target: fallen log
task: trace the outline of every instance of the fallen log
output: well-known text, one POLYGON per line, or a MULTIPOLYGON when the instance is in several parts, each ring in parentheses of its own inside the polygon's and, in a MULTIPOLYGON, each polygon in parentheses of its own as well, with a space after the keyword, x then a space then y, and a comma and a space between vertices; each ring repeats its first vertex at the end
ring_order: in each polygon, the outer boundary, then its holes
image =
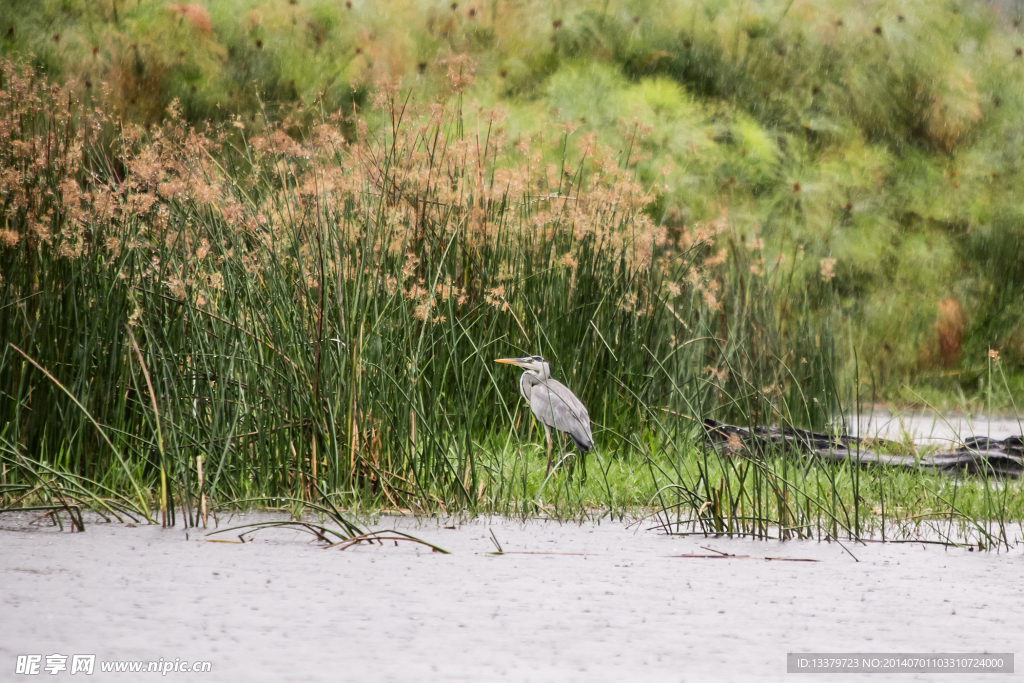
POLYGON ((878 450, 897 450, 901 444, 883 439, 860 438, 847 435, 832 436, 792 427, 760 426, 749 429, 710 420, 703 420, 708 448, 723 449, 733 452, 744 450, 752 453, 763 452, 770 446, 784 451, 790 450, 836 461, 852 461, 865 466, 884 466, 949 473, 963 472, 1013 477, 1020 477, 1024 471, 1024 438, 1016 435, 1000 440, 983 437, 971 437, 964 440, 962 446, 951 451, 917 456, 882 453, 878 450))

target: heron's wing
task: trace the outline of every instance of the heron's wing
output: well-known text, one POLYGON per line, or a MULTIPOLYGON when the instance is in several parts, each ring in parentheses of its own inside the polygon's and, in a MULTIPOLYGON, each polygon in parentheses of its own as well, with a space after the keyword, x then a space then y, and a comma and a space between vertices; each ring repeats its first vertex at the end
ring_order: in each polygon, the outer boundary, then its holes
POLYGON ((548 379, 535 383, 531 390, 530 401, 532 412, 539 421, 548 426, 569 434, 582 450, 590 450, 593 445, 589 415, 584 405, 567 387, 556 380, 548 379))

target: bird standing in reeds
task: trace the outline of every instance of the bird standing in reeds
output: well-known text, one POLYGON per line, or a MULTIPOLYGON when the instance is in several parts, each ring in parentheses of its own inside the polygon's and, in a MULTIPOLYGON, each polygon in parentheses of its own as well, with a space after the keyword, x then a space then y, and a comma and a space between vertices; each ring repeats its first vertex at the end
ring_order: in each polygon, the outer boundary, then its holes
POLYGON ((551 428, 568 434, 581 452, 585 453, 592 449, 593 441, 589 415, 583 403, 563 384, 551 377, 550 364, 540 356, 530 356, 519 358, 500 358, 494 362, 513 365, 524 368, 519 384, 521 395, 527 400, 536 419, 544 426, 547 445, 547 475, 552 471, 552 445, 551 428))

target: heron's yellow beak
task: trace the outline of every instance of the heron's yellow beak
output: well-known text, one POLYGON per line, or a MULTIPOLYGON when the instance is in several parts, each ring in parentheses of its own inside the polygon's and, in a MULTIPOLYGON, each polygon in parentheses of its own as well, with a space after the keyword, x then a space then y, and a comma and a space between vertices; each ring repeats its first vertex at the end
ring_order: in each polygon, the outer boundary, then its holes
POLYGON ((499 359, 495 359, 495 362, 503 364, 508 364, 523 368, 529 367, 532 360, 531 358, 501 358, 499 359))

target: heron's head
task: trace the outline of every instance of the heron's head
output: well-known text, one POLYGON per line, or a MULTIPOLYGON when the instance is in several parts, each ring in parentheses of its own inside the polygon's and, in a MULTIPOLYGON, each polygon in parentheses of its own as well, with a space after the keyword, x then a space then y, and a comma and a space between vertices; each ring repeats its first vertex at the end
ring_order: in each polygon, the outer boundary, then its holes
POLYGON ((543 358, 539 356, 527 356, 519 358, 506 358, 496 359, 495 362, 513 365, 523 368, 525 371, 535 375, 542 379, 546 379, 550 377, 550 367, 547 361, 543 358))

